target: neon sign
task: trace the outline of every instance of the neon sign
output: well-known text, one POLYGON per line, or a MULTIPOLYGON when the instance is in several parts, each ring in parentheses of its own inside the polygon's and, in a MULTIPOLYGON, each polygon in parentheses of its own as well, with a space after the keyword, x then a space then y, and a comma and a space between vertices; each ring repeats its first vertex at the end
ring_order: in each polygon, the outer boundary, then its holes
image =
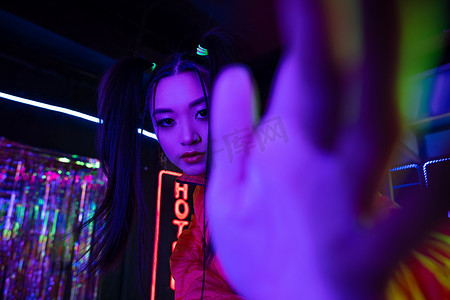
POLYGON ((165 271, 171 272, 163 269, 169 269, 168 258, 164 263, 158 262, 158 257, 163 256, 169 251, 173 252, 177 243, 179 237, 184 229, 188 228, 190 217, 193 212, 192 202, 189 198, 194 190, 194 186, 177 182, 175 179, 183 174, 171 171, 161 170, 158 177, 158 184, 156 210, 155 235, 152 271, 151 294, 151 300, 156 299, 156 291, 160 289, 167 290, 169 286, 171 290, 175 290, 175 281, 171 275, 166 277, 165 271))

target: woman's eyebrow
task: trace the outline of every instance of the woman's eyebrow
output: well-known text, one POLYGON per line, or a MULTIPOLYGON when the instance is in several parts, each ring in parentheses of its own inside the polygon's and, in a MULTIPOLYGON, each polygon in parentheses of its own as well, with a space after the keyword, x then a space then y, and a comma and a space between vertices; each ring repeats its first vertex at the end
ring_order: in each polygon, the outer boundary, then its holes
MULTIPOLYGON (((204 96, 203 96, 199 98, 195 100, 193 100, 190 104, 189 102, 189 107, 192 108, 196 106, 205 102, 206 101, 204 96)), ((172 109, 164 108, 160 108, 155 110, 153 114, 154 115, 155 115, 159 113, 173 112, 173 110, 172 109)))
POLYGON ((189 107, 192 108, 206 101, 204 96, 201 97, 193 101, 189 104, 189 107))
POLYGON ((173 110, 172 109, 168 109, 162 108, 160 109, 155 109, 155 112, 154 110, 153 115, 155 115, 159 113, 173 112, 173 110))

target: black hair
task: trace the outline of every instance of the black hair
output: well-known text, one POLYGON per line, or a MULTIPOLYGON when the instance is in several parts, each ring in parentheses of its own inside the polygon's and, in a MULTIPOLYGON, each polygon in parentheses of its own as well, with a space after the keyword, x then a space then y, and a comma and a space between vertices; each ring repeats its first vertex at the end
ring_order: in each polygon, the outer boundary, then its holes
MULTIPOLYGON (((199 75, 204 91, 211 90, 214 79, 221 68, 235 60, 235 54, 232 47, 233 41, 233 33, 225 27, 217 27, 205 33, 199 45, 208 50, 208 56, 200 56, 195 53, 195 48, 189 53, 174 53, 161 62, 157 62, 141 57, 125 57, 119 60, 107 70, 101 80, 98 90, 98 107, 99 117, 102 121, 99 125, 97 143, 98 153, 102 168, 108 180, 104 199, 92 218, 84 224, 95 221, 100 230, 92 241, 91 252, 89 260, 89 271, 94 272, 98 271, 102 274, 115 266, 120 262, 130 236, 130 229, 133 218, 138 217, 140 241, 144 240, 144 231, 141 225, 145 215, 144 203, 141 178, 141 145, 140 136, 137 129, 143 124, 146 109, 152 101, 154 92, 160 79, 182 72, 193 71, 199 75), (146 84, 144 78, 150 73, 150 79, 146 84), (153 63, 156 63, 156 68, 152 69, 153 63)), ((208 157, 210 157, 210 147, 208 143, 208 157)), ((209 167, 208 163, 207 174, 208 178, 209 167)), ((143 255, 140 250, 139 256, 143 255)))
POLYGON ((143 207, 140 161, 140 140, 137 130, 140 124, 145 96, 145 90, 142 84, 144 72, 151 67, 151 63, 142 58, 122 58, 106 71, 100 83, 98 91, 98 104, 99 118, 103 121, 99 126, 97 140, 97 149, 102 169, 108 179, 106 191, 104 198, 95 214, 92 218, 101 224, 101 232, 93 242, 91 257, 93 270, 105 271, 115 266, 122 255, 129 237, 134 210, 145 211, 138 208, 143 207))

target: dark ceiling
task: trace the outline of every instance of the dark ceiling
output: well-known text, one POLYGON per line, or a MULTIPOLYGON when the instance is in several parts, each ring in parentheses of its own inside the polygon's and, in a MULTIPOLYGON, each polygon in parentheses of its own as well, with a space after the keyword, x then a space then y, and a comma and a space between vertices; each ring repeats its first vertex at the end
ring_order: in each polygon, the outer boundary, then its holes
POLYGON ((243 60, 250 60, 274 50, 278 45, 272 0, 250 0, 245 1, 231 0, 227 1, 211 0, 154 0, 150 1, 136 0, 125 1, 10 1, 1 5, 2 9, 46 29, 114 59, 126 55, 140 54, 150 57, 158 57, 177 48, 188 49, 196 45, 202 34, 215 25, 226 25, 232 27, 244 37, 245 51, 241 53, 243 60))
MULTIPOLYGON (((272 0, 227 1, 213 0, 130 0, 126 1, 4 1, 0 7, 0 91, 11 94, 75 110, 95 116, 97 111, 97 87, 102 74, 117 59, 123 56, 141 55, 154 60, 174 50, 194 51, 203 33, 217 25, 227 25, 243 36, 240 46, 240 61, 255 67, 262 87, 269 82, 277 59, 279 46, 273 10, 272 0)), ((0 99, 0 136, 30 145, 63 152, 95 157, 95 124, 82 120, 0 99)))
MULTIPOLYGON (((243 36, 238 45, 240 61, 249 65, 253 70, 259 85, 263 101, 267 99, 268 89, 279 54, 280 46, 275 19, 273 0, 172 0, 84 1, 3 1, 0 7, 0 91, 68 108, 92 115, 97 115, 97 87, 102 73, 121 56, 141 55, 154 60, 174 50, 194 51, 203 33, 217 25, 227 25, 243 36)), ((0 99, 0 136, 30 145, 63 152, 95 157, 95 124, 75 118, 0 99)), ((444 33, 447 43, 443 63, 450 63, 448 23, 444 33)))

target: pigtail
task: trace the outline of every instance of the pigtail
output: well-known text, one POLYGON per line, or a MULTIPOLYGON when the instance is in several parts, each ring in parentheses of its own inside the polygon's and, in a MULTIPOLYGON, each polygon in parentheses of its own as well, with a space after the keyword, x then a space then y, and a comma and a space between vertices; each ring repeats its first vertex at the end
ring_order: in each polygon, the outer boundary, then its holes
MULTIPOLYGON (((240 37, 230 29, 224 26, 216 27, 206 32, 203 36, 197 49, 196 58, 203 60, 203 65, 209 76, 209 81, 205 82, 205 77, 200 70, 197 71, 201 81, 203 91, 206 98, 206 90, 209 90, 209 95, 212 95, 213 84, 216 77, 219 72, 223 67, 236 61, 237 57, 236 43, 240 37)), ((210 264, 215 253, 211 238, 209 238, 209 241, 203 240, 203 260, 202 297, 203 300, 203 292, 206 270, 205 272, 206 264, 210 264)), ((208 185, 209 175, 211 167, 211 161, 210 159, 212 154, 211 143, 208 143, 207 154, 208 159, 206 173, 206 186, 208 185)), ((203 217, 204 223, 199 225, 204 227, 204 232, 206 232, 206 215, 205 215, 207 203, 206 194, 204 196, 204 204, 203 217)), ((211 140, 210 128, 209 126, 208 135, 208 140, 211 140)), ((208 99, 207 104, 209 109, 211 99, 208 99)))
POLYGON ((100 223, 101 233, 96 235, 98 238, 94 240, 91 255, 91 269, 104 271, 117 264, 125 249, 129 236, 134 212, 143 202, 140 165, 140 141, 137 130, 141 122, 145 99, 145 93, 143 83, 143 73, 151 67, 151 63, 142 58, 123 58, 107 70, 100 83, 98 91, 98 105, 99 117, 102 121, 99 127, 97 141, 97 149, 102 168, 108 179, 106 192, 103 201, 94 215, 93 219, 100 223))
POLYGON ((200 44, 203 48, 207 49, 208 54, 206 57, 208 61, 210 74, 210 79, 209 86, 212 87, 212 84, 216 76, 222 67, 233 62, 237 60, 237 48, 235 47, 240 36, 224 25, 219 27, 216 27, 206 32, 201 39, 200 44))

